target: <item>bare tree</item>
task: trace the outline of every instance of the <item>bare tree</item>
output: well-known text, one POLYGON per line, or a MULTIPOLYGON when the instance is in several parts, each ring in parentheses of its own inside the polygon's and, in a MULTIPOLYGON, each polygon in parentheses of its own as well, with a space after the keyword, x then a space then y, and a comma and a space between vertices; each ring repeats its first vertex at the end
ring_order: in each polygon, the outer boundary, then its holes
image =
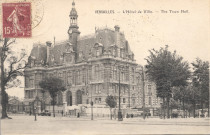
POLYGON ((23 71, 26 66, 27 66, 25 58, 26 58, 26 54, 24 49, 22 49, 18 57, 17 54, 19 53, 12 51, 12 46, 15 42, 17 40, 13 39, 5 38, 4 39, 0 39, 0 42, 3 44, 1 48, 0 48, 1 66, 1 91, 2 103, 1 101, 2 109, 2 119, 7 118, 9 118, 6 111, 8 101, 6 89, 13 87, 17 87, 22 82, 16 77, 20 76, 23 76, 23 71))

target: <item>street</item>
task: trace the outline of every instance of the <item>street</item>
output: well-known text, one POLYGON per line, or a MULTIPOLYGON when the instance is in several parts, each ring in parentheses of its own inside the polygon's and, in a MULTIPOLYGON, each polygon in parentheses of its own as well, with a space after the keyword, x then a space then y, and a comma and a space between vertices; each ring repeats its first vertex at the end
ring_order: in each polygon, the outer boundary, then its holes
POLYGON ((58 135, 73 134, 210 134, 209 122, 209 118, 202 118, 204 119, 196 118, 192 118, 180 119, 182 118, 174 119, 165 119, 165 120, 157 118, 151 118, 144 120, 141 118, 125 119, 122 121, 103 119, 94 119, 92 122, 89 117, 78 118, 60 117, 56 117, 38 116, 36 121, 34 121, 34 116, 12 116, 13 119, 9 119, 1 120, 1 129, 2 135, 22 135, 29 134, 40 135, 44 134, 50 135, 54 134, 58 135))

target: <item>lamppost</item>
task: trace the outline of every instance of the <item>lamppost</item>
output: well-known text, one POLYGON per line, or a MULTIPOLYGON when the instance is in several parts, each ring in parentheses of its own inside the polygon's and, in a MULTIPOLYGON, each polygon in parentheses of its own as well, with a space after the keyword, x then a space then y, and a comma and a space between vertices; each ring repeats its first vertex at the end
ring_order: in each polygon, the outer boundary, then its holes
POLYGON ((93 107, 92 94, 92 90, 91 92, 91 120, 93 120, 93 107))
POLYGON ((145 119, 145 80, 144 71, 144 67, 142 65, 142 75, 143 89, 143 119, 145 119))
POLYGON ((93 120, 93 107, 92 94, 92 88, 91 90, 91 120, 93 120))
POLYGON ((37 121, 37 117, 36 114, 38 110, 39 103, 37 102, 41 102, 38 97, 36 97, 33 103, 34 109, 35 121, 37 121))
POLYGON ((37 107, 35 106, 34 105, 34 109, 35 121, 37 121, 36 114, 37 107))
POLYGON ((121 99, 120 98, 121 91, 120 86, 120 77, 121 71, 120 67, 118 67, 119 71, 119 85, 118 83, 119 87, 119 103, 118 116, 118 121, 123 121, 122 114, 120 106, 121 99))
MULTIPOLYGON (((92 88, 90 89, 91 91, 91 103, 90 101, 91 109, 91 120, 93 120, 93 107, 92 94, 92 88)), ((90 87, 90 85, 89 81, 87 81, 87 84, 85 81, 86 90, 90 91, 89 90, 87 85, 89 84, 90 87)), ((89 75, 90 74, 86 75, 89 76, 89 75)))

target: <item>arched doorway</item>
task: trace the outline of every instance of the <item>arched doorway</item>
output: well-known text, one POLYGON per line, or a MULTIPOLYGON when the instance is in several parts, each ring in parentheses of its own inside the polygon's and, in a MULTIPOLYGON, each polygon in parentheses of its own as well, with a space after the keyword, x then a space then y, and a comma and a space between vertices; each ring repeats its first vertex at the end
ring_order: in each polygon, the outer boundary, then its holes
POLYGON ((76 93, 76 103, 78 104, 82 104, 82 91, 80 90, 79 89, 76 93))
POLYGON ((72 92, 70 91, 69 90, 66 94, 67 107, 68 106, 72 106, 72 92))

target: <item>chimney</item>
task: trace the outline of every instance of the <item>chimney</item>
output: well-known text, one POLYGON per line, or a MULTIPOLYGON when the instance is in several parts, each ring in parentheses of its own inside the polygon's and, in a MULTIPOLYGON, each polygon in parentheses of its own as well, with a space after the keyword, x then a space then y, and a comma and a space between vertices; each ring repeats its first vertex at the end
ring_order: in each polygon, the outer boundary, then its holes
POLYGON ((119 33, 120 27, 117 25, 115 25, 114 29, 115 27, 115 43, 118 48, 117 49, 117 56, 120 57, 120 31, 119 33))
POLYGON ((120 28, 118 25, 115 25, 114 29, 115 27, 115 31, 119 32, 120 28))
POLYGON ((47 48, 47 62, 45 63, 49 63, 49 58, 50 52, 50 48, 52 44, 50 41, 48 41, 46 42, 47 48))

